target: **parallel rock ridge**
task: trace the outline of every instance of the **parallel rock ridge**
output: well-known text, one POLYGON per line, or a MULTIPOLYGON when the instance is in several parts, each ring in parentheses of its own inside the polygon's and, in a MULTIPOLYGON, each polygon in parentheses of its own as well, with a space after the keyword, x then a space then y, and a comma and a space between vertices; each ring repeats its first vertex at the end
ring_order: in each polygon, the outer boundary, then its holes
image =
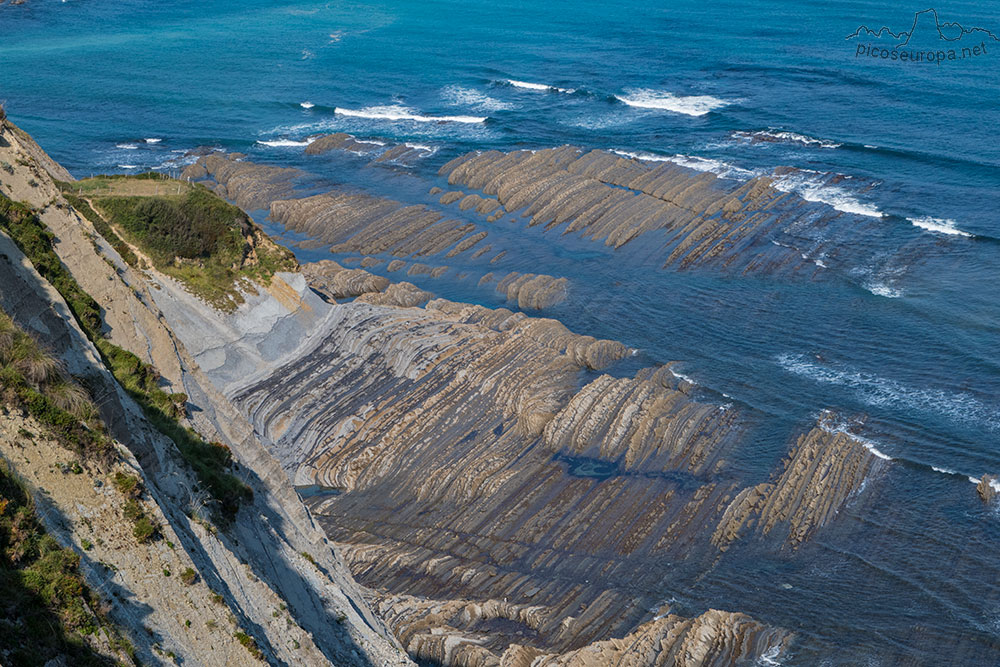
POLYGON ((585 152, 567 145, 561 148, 507 153, 492 151, 464 155, 442 166, 440 173, 448 176, 449 183, 465 185, 497 197, 507 212, 523 210, 531 225, 564 226, 563 233, 578 232, 591 239, 619 248, 648 232, 662 232, 657 238, 664 267, 686 268, 701 264, 744 270, 766 269, 769 262, 787 263, 802 258, 794 257, 767 260, 774 250, 753 246, 783 225, 774 208, 794 206, 797 200, 775 190, 766 177, 756 177, 732 192, 719 184, 714 173, 692 174, 691 170, 666 162, 654 167, 601 150, 585 152))
MULTIPOLYGON (((629 352, 619 343, 574 334, 556 321, 437 299, 420 308, 374 306, 364 295, 331 311, 326 337, 284 367, 231 392, 299 485, 332 489, 306 499, 331 537, 345 544, 345 555, 356 576, 379 590, 378 606, 412 655, 453 665, 576 664, 723 664, 781 649, 790 637, 739 614, 711 611, 695 620, 668 615, 650 622, 647 611, 674 576, 672 562, 716 558, 720 544, 705 527, 728 525, 740 488, 727 472, 726 455, 741 443, 739 411, 691 399, 687 386, 665 367, 642 370, 630 379, 601 375, 580 381, 583 370, 605 368, 629 352)), ((762 503, 770 532, 784 525, 799 542, 830 521, 859 486, 869 466, 869 452, 851 436, 815 430, 803 438, 786 470, 762 503)))
MULTIPOLYGON (((601 374, 630 353, 623 344, 576 334, 554 320, 437 299, 406 283, 389 284, 364 270, 382 264, 395 275, 440 275, 449 270, 422 257, 464 254, 502 263, 480 222, 452 220, 425 205, 412 206, 362 193, 336 191, 294 199, 296 175, 212 156, 200 162, 220 184, 255 205, 253 179, 283 196, 270 202, 271 218, 361 261, 361 270, 328 261, 304 268, 310 282, 334 304, 313 319, 300 350, 272 360, 241 381, 230 372, 219 380, 298 485, 312 489, 306 501, 330 536, 344 545, 344 555, 357 578, 377 589, 376 604, 413 656, 452 665, 607 664, 724 664, 780 654, 790 636, 737 613, 710 611, 690 620, 665 611, 649 619, 677 578, 679 564, 716 563, 741 536, 778 537, 780 544, 795 548, 828 524, 862 491, 873 457, 857 438, 816 428, 801 438, 775 481, 746 487, 726 463, 745 441, 741 411, 700 399, 665 366, 645 369, 629 377, 601 374)), ((438 191, 440 204, 487 217, 487 223, 520 211, 534 223, 560 227, 619 248, 646 234, 664 241, 643 244, 669 268, 707 266, 743 271, 802 266, 801 255, 769 241, 798 218, 801 201, 778 192, 763 178, 733 189, 672 164, 654 167, 601 152, 564 147, 547 151, 473 154, 444 165, 450 181, 484 193, 438 191)), ((481 277, 521 309, 550 307, 565 295, 568 285, 556 277, 508 272, 481 277)), ((350 138, 338 137, 322 145, 350 147, 350 138)), ((265 337, 253 344, 260 349, 275 348, 265 337)))
POLYGON ((743 614, 712 610, 690 619, 666 613, 644 623, 622 638, 602 640, 563 654, 553 654, 523 643, 511 643, 499 653, 490 650, 488 632, 490 625, 506 622, 517 623, 528 631, 521 634, 524 639, 537 637, 538 608, 491 600, 483 603, 463 601, 438 601, 408 596, 379 598, 376 609, 392 624, 411 656, 443 664, 473 667, 566 667, 570 666, 689 667, 725 666, 756 661, 762 656, 778 657, 792 638, 787 632, 765 626, 743 614))
POLYGON ((787 459, 783 471, 774 483, 767 483, 744 489, 732 500, 711 539, 724 551, 747 528, 756 523, 757 532, 764 535, 780 530, 787 544, 794 548, 810 537, 817 529, 828 523, 863 485, 867 476, 878 460, 860 441, 844 432, 827 430, 820 425, 801 437, 787 459))

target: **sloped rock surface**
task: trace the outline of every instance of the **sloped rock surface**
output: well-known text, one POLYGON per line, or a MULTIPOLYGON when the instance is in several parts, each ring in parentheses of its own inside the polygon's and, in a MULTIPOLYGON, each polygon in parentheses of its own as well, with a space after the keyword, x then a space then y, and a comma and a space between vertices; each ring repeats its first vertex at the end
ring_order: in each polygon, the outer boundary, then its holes
POLYGON ((788 545, 794 548, 810 537, 816 530, 828 523, 861 487, 878 459, 861 442, 846 432, 825 430, 821 425, 801 436, 787 458, 783 471, 775 482, 762 484, 742 490, 729 505, 713 536, 713 542, 724 550, 747 528, 756 521, 756 530, 765 536, 773 531, 780 533, 788 545))
POLYGON ((303 265, 302 272, 311 287, 334 299, 355 297, 370 292, 383 292, 391 282, 385 277, 374 275, 362 269, 347 269, 329 259, 303 265))

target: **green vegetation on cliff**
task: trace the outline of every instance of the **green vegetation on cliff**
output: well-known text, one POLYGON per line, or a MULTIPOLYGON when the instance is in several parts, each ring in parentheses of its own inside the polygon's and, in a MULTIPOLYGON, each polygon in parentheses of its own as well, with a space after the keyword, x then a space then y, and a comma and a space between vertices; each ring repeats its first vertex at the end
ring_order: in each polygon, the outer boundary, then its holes
POLYGON ((105 459, 110 452, 110 441, 105 434, 97 410, 86 391, 65 374, 56 358, 42 349, 36 341, 18 328, 6 314, 0 311, 0 404, 22 408, 49 430, 64 445, 83 456, 105 459))
POLYGON ((130 654, 130 646, 102 613, 100 600, 89 590, 79 570, 80 556, 70 549, 62 548, 45 530, 38 519, 32 497, 4 460, 0 460, 0 657, 6 665, 43 665, 53 658, 63 657, 62 665, 111 665, 112 661, 92 650, 84 637, 101 633, 114 649, 130 654))
MULTIPOLYGON (((169 394, 159 387, 159 374, 135 355, 115 345, 103 336, 103 320, 99 305, 85 292, 62 264, 53 248, 54 238, 30 208, 0 195, 0 228, 6 231, 43 277, 61 293, 86 334, 100 352, 107 366, 117 380, 142 408, 148 420, 175 443, 182 457, 194 471, 204 487, 217 502, 217 518, 231 520, 243 502, 252 498, 252 490, 229 471, 232 465, 231 453, 224 445, 206 442, 193 429, 183 427, 177 420, 183 416, 187 397, 182 394, 169 394)), ((57 412, 48 404, 53 403, 29 384, 19 386, 17 376, 0 376, 4 389, 11 389, 32 400, 25 404, 38 420, 61 430, 56 433, 71 446, 82 446, 86 451, 89 441, 84 440, 89 434, 98 432, 87 429, 57 412)))
POLYGON ((231 311, 243 302, 241 290, 256 291, 252 284, 268 284, 275 271, 294 270, 296 263, 290 251, 270 241, 247 217, 243 211, 220 198, 203 186, 160 177, 157 173, 125 177, 102 176, 71 183, 60 184, 70 203, 87 217, 128 263, 135 265, 135 255, 119 237, 112 225, 147 257, 157 269, 183 283, 189 291, 220 310, 231 311), (96 215, 86 199, 93 202, 103 216, 96 215))

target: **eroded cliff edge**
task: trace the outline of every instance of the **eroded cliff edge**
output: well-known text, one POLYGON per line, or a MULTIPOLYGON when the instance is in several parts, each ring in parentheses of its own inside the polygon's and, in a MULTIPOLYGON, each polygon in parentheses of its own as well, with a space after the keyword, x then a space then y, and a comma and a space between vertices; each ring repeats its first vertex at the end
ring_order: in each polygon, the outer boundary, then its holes
MULTIPOLYGON (((259 662, 254 653, 239 645, 249 638, 263 660, 284 664, 395 664, 408 662, 385 625, 371 610, 340 557, 302 505, 279 466, 254 435, 252 427, 214 387, 167 325, 149 292, 149 280, 137 269, 127 264, 95 227, 68 204, 54 181, 71 178, 22 131, 5 119, 0 127, 1 195, 24 204, 17 209, 48 230, 60 269, 100 306, 99 325, 104 339, 157 368, 164 391, 187 394, 189 422, 203 438, 224 444, 235 460, 234 472, 253 494, 230 523, 217 530, 206 521, 204 490, 170 439, 148 421, 145 413, 106 370, 103 357, 80 327, 59 291, 41 276, 6 233, 0 233, 4 261, 0 263, 0 305, 22 327, 59 355, 69 372, 85 378, 99 390, 101 415, 110 433, 120 443, 123 462, 135 470, 149 494, 148 509, 162 526, 163 538, 147 556, 141 547, 107 539, 104 551, 88 555, 82 545, 89 537, 79 526, 95 523, 103 501, 96 499, 92 507, 68 486, 51 494, 63 518, 49 528, 88 559, 91 555, 115 566, 109 579, 104 568, 84 568, 94 588, 114 587, 120 600, 112 604, 112 617, 129 630, 144 663, 179 658, 192 664, 232 664, 259 662), (168 578, 174 560, 197 569, 200 587, 210 587, 212 596, 168 578), (150 569, 161 579, 158 586, 149 586, 150 569)), ((4 454, 30 485, 51 487, 42 466, 17 454, 23 443, 3 438, 4 454)), ((95 487, 107 471, 95 470, 95 487)))

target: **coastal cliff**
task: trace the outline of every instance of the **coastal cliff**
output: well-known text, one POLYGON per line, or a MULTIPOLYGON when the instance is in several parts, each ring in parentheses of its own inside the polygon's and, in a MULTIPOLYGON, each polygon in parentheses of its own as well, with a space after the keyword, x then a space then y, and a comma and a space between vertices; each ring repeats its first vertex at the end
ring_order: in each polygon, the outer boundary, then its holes
MULTIPOLYGON (((405 661, 389 631, 371 611, 336 551, 309 516, 280 468, 254 436, 252 427, 216 390, 169 327, 151 296, 142 270, 129 265, 93 225, 67 202, 56 182, 71 178, 10 122, 5 120, 0 131, 0 193, 9 204, 0 236, 4 259, 0 264, 0 307, 44 346, 59 353, 59 361, 74 375, 85 379, 121 461, 88 466, 82 485, 49 473, 46 462, 59 440, 39 439, 29 448, 15 438, 2 438, 3 455, 29 486, 44 490, 57 511, 46 514, 49 529, 84 558, 83 572, 94 589, 116 591, 109 616, 124 628, 142 662, 159 663, 175 657, 197 664, 239 664, 266 660, 289 664, 396 664, 405 661), (177 442, 192 446, 199 441, 150 420, 149 408, 137 404, 144 390, 123 387, 107 368, 114 359, 128 356, 155 369, 158 386, 147 390, 185 398, 180 425, 196 428, 199 438, 219 443, 232 456, 231 475, 248 489, 234 518, 216 525, 205 481, 189 465, 177 442), (107 489, 107 475, 123 465, 140 479, 148 498, 144 508, 163 538, 148 547, 135 544, 116 524, 115 501, 82 489, 107 489), (51 235, 52 245, 24 245, 30 234, 51 235), (198 573, 191 587, 176 574, 189 568, 198 573), (96 308, 84 323, 77 314, 91 302, 96 308)), ((4 427, 36 432, 36 427, 16 421, 4 427)))

